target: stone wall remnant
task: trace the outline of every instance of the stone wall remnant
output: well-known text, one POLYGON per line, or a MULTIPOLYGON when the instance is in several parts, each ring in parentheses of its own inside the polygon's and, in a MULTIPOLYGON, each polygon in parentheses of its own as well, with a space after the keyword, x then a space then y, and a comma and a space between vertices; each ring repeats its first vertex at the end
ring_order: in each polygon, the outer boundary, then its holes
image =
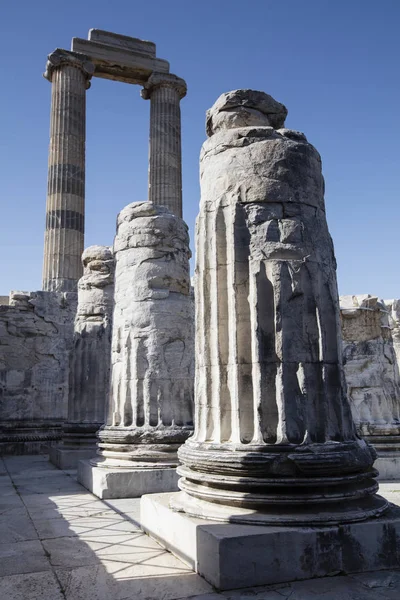
POLYGON ((343 343, 343 358, 349 398, 354 420, 361 436, 368 440, 378 452, 377 466, 381 479, 396 479, 400 473, 400 381, 397 338, 398 322, 396 315, 397 301, 384 301, 367 294, 367 295, 340 296, 343 343))
POLYGON ((88 39, 72 38, 71 51, 58 48, 49 55, 44 76, 52 83, 52 92, 46 221, 43 268, 43 289, 47 291, 75 291, 78 279, 82 276, 81 256, 84 246, 85 208, 85 149, 86 127, 86 92, 93 76, 143 86, 142 97, 150 100, 149 183, 149 200, 154 204, 168 207, 177 217, 182 217, 181 128, 180 101, 186 94, 186 82, 170 72, 169 62, 156 57, 156 47, 154 43, 98 29, 90 29, 88 39))
POLYGON ((67 415, 69 360, 69 355, 73 341, 73 323, 75 315, 77 297, 76 293, 38 292, 11 292, 9 305, 0 305, 0 451, 5 454, 31 454, 43 452, 45 445, 57 442, 61 436, 61 426, 67 415))
POLYGON ((141 94, 144 99, 150 99, 149 178, 149 199, 153 204, 165 206, 178 217, 182 217, 182 170, 181 147, 181 124, 180 101, 186 94, 187 88, 184 80, 174 75, 154 72, 144 86, 141 94))

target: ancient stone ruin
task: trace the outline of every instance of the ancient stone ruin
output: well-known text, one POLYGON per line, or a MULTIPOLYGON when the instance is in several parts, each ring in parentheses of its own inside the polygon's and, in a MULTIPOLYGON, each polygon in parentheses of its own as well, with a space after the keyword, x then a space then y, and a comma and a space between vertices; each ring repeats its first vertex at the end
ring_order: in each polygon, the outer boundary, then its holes
POLYGON ((73 329, 72 325, 76 311, 76 294, 65 292, 11 292, 8 303, 0 306, 0 454, 34 454, 44 452, 48 444, 56 443, 61 437, 61 428, 67 414, 69 385, 69 354, 73 345, 73 329))
POLYGON ((114 289, 114 258, 111 248, 103 246, 92 246, 83 251, 82 258, 84 273, 78 282, 78 301, 74 327, 73 346, 70 353, 68 417, 63 426, 62 445, 50 447, 50 460, 59 467, 65 469, 76 468, 80 459, 92 457, 96 451, 96 433, 105 422, 106 406, 109 390, 109 380, 111 345, 112 317, 114 289))
POLYGON ((343 341, 343 359, 350 403, 359 434, 373 444, 378 453, 376 464, 382 479, 396 479, 399 475, 400 443, 400 379, 398 355, 398 317, 396 313, 398 302, 393 300, 384 301, 369 295, 345 296, 340 297, 343 341))
POLYGON ((320 156, 302 132, 284 127, 288 109, 264 92, 241 88, 221 95, 206 115, 206 139, 200 157, 201 201, 196 226, 196 264, 194 299, 190 281, 188 228, 182 217, 180 100, 187 94, 185 81, 169 72, 169 64, 156 56, 155 44, 92 28, 87 39, 73 38, 71 50, 58 49, 49 55, 45 76, 52 84, 50 140, 43 278, 43 292, 11 292, 9 300, 0 297, 0 449, 2 453, 50 453, 50 460, 62 469, 78 468, 78 481, 100 498, 141 498, 141 522, 143 528, 220 590, 343 573, 369 571, 393 567, 400 533, 399 513, 378 493, 378 467, 384 480, 398 478, 400 457, 400 301, 365 295, 338 297, 335 257, 325 215, 324 188, 320 156), (96 77, 140 85, 142 98, 150 100, 149 198, 129 203, 119 213, 113 246, 84 246, 86 92, 96 77))
POLYGON ((142 97, 150 101, 149 202, 169 208, 178 217, 182 217, 181 136, 180 111, 180 99, 186 95, 186 84, 183 80, 169 72, 169 63, 156 57, 156 48, 154 43, 91 28, 87 40, 73 37, 71 50, 57 49, 49 55, 45 75, 52 85, 48 184, 43 275, 43 289, 49 291, 66 291, 75 290, 78 279, 82 276, 81 256, 84 248, 84 233, 86 94, 93 76, 142 86, 142 97))
POLYGON ((190 290, 189 261, 190 256, 188 230, 183 220, 175 216, 167 209, 148 202, 138 202, 129 205, 119 213, 114 249, 116 263, 112 345, 110 401, 106 426, 99 433, 99 458, 79 463, 79 481, 101 498, 136 497, 146 492, 175 490, 177 482, 176 468, 178 464, 177 450, 193 431, 193 386, 194 350, 193 305, 190 290))
POLYGON ((142 527, 189 563, 219 590, 355 570, 375 569, 379 555, 382 566, 390 564, 386 543, 387 528, 391 529, 393 553, 399 520, 385 520, 388 502, 377 494, 374 448, 358 436, 348 400, 343 367, 335 258, 325 216, 324 185, 319 154, 302 133, 284 128, 287 109, 262 91, 238 90, 222 95, 207 113, 207 141, 203 144, 200 161, 201 198, 196 230, 196 341, 195 432, 179 449, 180 493, 143 495, 141 502, 142 527), (321 546, 329 553, 329 560, 322 559, 321 546), (273 562, 274 570, 262 568, 273 562), (213 525, 217 521, 228 525, 213 525))

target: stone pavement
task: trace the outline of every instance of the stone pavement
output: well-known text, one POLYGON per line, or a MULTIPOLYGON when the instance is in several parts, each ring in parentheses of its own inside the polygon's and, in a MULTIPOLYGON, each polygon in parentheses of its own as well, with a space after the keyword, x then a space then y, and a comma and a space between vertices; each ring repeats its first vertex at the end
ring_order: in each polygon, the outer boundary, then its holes
MULTIPOLYGON (((74 471, 60 471, 50 464, 46 456, 11 456, 0 459, 0 600, 189 600, 281 600, 286 597, 292 600, 398 600, 400 596, 400 571, 384 571, 351 576, 338 576, 250 589, 216 593, 207 582, 150 538, 141 532, 139 524, 139 499, 128 499, 101 501, 77 483, 74 471)), ((400 506, 400 483, 381 484, 381 494, 400 506)))

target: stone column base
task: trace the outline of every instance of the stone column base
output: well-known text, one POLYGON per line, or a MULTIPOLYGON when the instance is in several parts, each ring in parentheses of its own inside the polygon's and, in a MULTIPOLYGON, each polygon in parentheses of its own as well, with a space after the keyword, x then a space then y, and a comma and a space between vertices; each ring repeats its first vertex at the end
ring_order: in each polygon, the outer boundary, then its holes
POLYGON ((378 451, 378 456, 373 466, 378 470, 379 474, 378 481, 398 481, 400 478, 400 452, 386 453, 379 453, 378 451))
POLYGON ((95 461, 84 460, 79 462, 78 467, 78 481, 90 491, 101 499, 132 498, 139 497, 145 494, 150 494, 164 492, 173 492, 178 490, 177 484, 179 477, 176 472, 176 468, 136 468, 132 462, 132 468, 107 467, 96 465, 95 461))
POLYGON ((93 446, 71 447, 67 447, 60 445, 49 447, 49 458, 50 462, 60 469, 64 470, 69 469, 77 469, 80 460, 89 459, 96 456, 97 446, 94 444, 93 446))
POLYGON ((225 590, 286 582, 338 574, 400 568, 400 554, 398 546, 400 535, 400 508, 393 505, 380 517, 360 522, 343 525, 314 527, 241 525, 220 523, 189 517, 185 514, 172 511, 169 507, 170 501, 176 498, 176 494, 145 495, 141 500, 141 523, 143 530, 191 567, 219 590, 225 590))

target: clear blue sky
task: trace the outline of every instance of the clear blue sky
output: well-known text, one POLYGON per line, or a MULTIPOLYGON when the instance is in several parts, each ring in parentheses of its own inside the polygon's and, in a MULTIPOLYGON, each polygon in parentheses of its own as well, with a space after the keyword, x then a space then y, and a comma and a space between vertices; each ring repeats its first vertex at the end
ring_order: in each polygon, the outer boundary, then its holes
MULTIPOLYGON (((384 297, 400 297, 399 259, 400 191, 399 111, 400 0, 223 0, 68 0, 60 3, 48 0, 16 0, 2 4, 0 23, 1 77, 0 114, 1 191, 0 234, 0 294, 7 294, 10 289, 40 290, 44 232, 50 100, 50 84, 42 77, 47 55, 57 47, 69 48, 72 37, 86 37, 90 27, 100 28, 156 42, 158 57, 169 60, 172 72, 186 79, 189 93, 182 103, 184 216, 192 232, 199 202, 198 157, 204 138, 205 112, 221 93, 238 87, 265 90, 290 109, 286 126, 303 131, 321 153, 326 181, 326 200, 328 221, 336 248, 340 294, 369 293, 384 297)), ((87 95, 87 145, 86 244, 112 244, 117 213, 129 202, 147 199, 149 103, 140 98, 140 87, 95 79, 87 95)))

